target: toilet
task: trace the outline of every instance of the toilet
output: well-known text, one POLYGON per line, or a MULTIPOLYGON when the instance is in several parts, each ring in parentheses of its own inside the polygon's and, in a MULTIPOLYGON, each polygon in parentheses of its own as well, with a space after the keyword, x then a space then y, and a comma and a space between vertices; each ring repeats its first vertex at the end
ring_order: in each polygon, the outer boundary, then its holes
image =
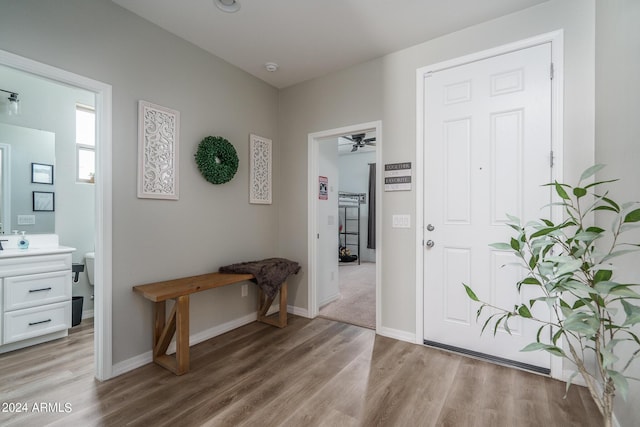
POLYGON ((89 252, 85 254, 85 263, 88 279, 89 284, 94 287, 94 282, 95 260, 95 252, 89 252))

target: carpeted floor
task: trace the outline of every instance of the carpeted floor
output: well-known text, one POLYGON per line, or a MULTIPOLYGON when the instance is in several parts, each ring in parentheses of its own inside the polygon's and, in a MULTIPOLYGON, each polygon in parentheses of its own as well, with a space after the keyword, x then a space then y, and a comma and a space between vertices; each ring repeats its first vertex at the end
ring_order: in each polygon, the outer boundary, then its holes
POLYGON ((362 262, 360 266, 356 263, 344 264, 340 264, 339 271, 339 276, 340 298, 320 308, 318 316, 368 328, 375 329, 376 322, 375 315, 376 306, 375 295, 375 284, 376 280, 375 263, 362 262))

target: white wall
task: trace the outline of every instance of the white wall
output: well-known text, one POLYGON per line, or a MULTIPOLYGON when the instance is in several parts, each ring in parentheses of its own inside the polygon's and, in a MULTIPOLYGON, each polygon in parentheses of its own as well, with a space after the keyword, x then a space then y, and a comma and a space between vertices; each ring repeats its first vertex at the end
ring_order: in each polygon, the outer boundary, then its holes
MULTIPOLYGON (((151 303, 131 291, 132 285, 215 271, 222 265, 277 255, 279 187, 274 185, 273 205, 249 205, 248 200, 248 156, 249 134, 254 133, 273 140, 273 171, 279 171, 280 150, 277 134, 277 93, 276 89, 106 0, 65 0, 53 2, 0 0, 0 49, 4 50, 113 85, 113 360, 115 364, 150 351, 152 318, 151 303), (180 149, 180 201, 140 199, 136 197, 137 150, 137 102, 141 99, 178 110, 181 114, 180 149), (227 138, 236 148, 241 162, 234 180, 222 185, 211 185, 200 176, 193 157, 199 142, 210 134, 227 138)), ((249 296, 242 299, 239 284, 202 293, 191 299, 190 333, 197 333, 255 312, 256 291, 251 285, 249 296)), ((292 254, 291 259, 300 260, 300 254, 292 254)))
POLYGON ((318 308, 338 298, 339 294, 338 245, 338 191, 340 183, 340 177, 338 167, 338 148, 337 139, 332 138, 319 142, 318 153, 318 167, 319 175, 328 178, 328 200, 318 200, 318 230, 319 236, 317 248, 317 294, 318 308))
MULTIPOLYGON (((288 164, 307 157, 306 137, 308 133, 335 128, 349 124, 382 119, 384 132, 383 163, 389 163, 409 161, 416 165, 416 69, 421 67, 563 28, 565 38, 564 169, 567 176, 574 176, 594 162, 594 31, 595 9, 594 0, 552 0, 543 4, 454 33, 321 78, 285 89, 280 92, 279 132, 283 146, 282 161, 288 164)), ((415 334, 416 322, 415 229, 391 229, 391 214, 400 212, 415 215, 416 196, 414 191, 383 193, 382 236, 381 321, 383 330, 408 338, 415 334)), ((281 223, 288 225, 288 233, 280 233, 280 248, 283 253, 307 254, 307 240, 299 238, 306 235, 306 216, 305 165, 301 161, 298 166, 289 167, 281 171, 282 205, 281 223)), ((295 305, 306 307, 307 278, 301 275, 296 282, 295 305)))
MULTIPOLYGON (((619 202, 640 201, 640 169, 637 164, 640 157, 640 121, 637 116, 640 111, 640 30, 640 2, 633 0, 609 0, 596 2, 596 162, 607 165, 597 179, 607 179, 620 178, 619 182, 609 186, 611 197, 619 202)), ((637 401, 640 394, 640 382, 630 381, 629 396, 627 402, 618 397, 616 401, 616 415, 621 426, 637 426, 640 419, 640 406, 637 401)), ((640 255, 636 253, 625 257, 616 258, 614 280, 624 283, 640 283, 639 269, 640 255)), ((640 361, 636 360, 626 375, 640 379, 640 361)), ((597 216, 597 221, 602 228, 609 229, 611 221, 605 213, 597 216)), ((625 237, 625 241, 640 242, 640 233, 634 232, 625 237)), ((623 354, 623 360, 630 356, 631 350, 623 354)), ((635 333, 640 336, 640 326, 636 325, 635 333)))

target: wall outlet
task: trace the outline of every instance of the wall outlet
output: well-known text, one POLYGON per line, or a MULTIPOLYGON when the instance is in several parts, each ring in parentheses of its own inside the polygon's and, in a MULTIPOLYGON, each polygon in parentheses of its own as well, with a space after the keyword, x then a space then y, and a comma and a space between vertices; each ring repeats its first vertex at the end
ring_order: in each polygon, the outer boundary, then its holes
POLYGON ((248 284, 243 284, 241 287, 241 296, 243 297, 247 297, 248 295, 248 284))

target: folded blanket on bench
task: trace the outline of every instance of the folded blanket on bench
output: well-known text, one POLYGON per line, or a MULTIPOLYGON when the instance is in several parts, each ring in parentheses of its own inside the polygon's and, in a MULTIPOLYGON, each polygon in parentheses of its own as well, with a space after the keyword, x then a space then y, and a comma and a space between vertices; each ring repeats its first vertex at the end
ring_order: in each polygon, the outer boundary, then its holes
POLYGON ((231 273, 254 274, 256 284, 260 287, 267 297, 274 299, 281 286, 290 274, 297 274, 301 267, 297 262, 282 258, 270 258, 259 261, 244 262, 220 267, 219 272, 224 273, 231 273))

